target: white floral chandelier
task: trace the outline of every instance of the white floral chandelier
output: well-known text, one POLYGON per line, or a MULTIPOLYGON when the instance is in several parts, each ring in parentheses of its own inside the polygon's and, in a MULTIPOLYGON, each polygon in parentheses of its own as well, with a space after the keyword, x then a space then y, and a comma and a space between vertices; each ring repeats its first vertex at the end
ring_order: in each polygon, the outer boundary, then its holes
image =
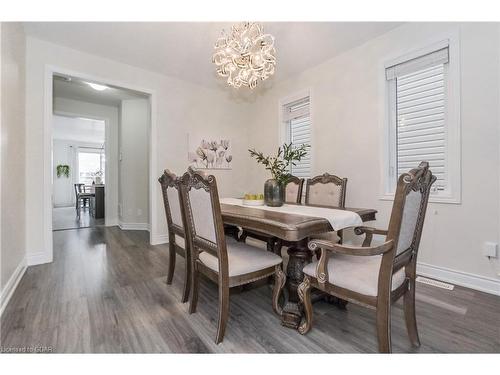
POLYGON ((263 81, 274 74, 276 62, 274 43, 274 37, 269 34, 264 34, 262 25, 254 22, 244 22, 232 26, 230 35, 227 35, 223 29, 221 36, 215 43, 215 52, 212 59, 213 63, 217 65, 217 73, 223 77, 227 77, 227 83, 231 86, 238 88, 242 86, 246 86, 252 89, 256 87, 259 80, 263 81))

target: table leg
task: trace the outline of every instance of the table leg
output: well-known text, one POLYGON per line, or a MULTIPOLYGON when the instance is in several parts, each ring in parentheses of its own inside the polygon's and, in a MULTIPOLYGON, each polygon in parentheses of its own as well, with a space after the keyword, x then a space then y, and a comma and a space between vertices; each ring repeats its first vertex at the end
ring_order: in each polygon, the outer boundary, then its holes
POLYGON ((304 239, 289 248, 288 251, 289 258, 287 268, 287 280, 288 300, 283 310, 282 319, 282 325, 291 328, 297 329, 302 318, 302 310, 299 302, 299 298, 297 292, 298 285, 303 281, 303 271, 304 266, 311 262, 311 251, 308 250, 307 245, 307 239, 304 239))
MULTIPOLYGON (((228 225, 225 224, 224 226, 224 230, 225 234, 232 237, 237 240, 239 240, 238 236, 239 232, 239 230, 236 226, 228 225)), ((243 241, 244 243, 244 238, 243 241)))

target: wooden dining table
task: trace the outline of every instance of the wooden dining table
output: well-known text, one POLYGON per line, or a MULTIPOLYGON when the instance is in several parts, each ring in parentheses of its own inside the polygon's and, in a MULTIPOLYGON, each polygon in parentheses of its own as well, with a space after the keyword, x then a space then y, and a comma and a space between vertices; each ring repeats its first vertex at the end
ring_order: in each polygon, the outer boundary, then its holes
MULTIPOLYGON (((288 247, 288 254, 289 258, 286 271, 287 277, 286 286, 288 293, 288 301, 286 301, 281 319, 284 326, 297 329, 302 318, 302 310, 299 304, 297 289, 299 285, 303 280, 304 275, 302 271, 305 265, 312 261, 312 253, 307 246, 309 238, 316 234, 332 231, 333 229, 329 221, 325 218, 300 215, 273 211, 222 203, 221 208, 224 223, 229 226, 236 226, 254 232, 263 234, 270 238, 283 241, 288 247)), ((363 222, 376 219, 377 210, 360 208, 334 208, 355 212, 360 216, 363 222)))

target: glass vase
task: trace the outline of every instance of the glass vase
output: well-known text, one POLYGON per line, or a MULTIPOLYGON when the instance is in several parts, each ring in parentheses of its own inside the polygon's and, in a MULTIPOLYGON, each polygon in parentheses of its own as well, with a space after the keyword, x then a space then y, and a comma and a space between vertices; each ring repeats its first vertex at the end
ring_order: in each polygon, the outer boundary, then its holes
POLYGON ((267 206, 276 207, 282 206, 284 203, 284 194, 285 190, 283 185, 274 179, 269 179, 265 182, 264 189, 264 201, 267 206))

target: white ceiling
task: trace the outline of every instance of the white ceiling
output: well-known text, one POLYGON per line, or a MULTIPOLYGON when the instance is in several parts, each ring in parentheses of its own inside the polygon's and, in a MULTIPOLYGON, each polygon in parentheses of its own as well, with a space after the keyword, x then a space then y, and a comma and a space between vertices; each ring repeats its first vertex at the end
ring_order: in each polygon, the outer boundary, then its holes
POLYGON ((147 97, 147 95, 135 92, 130 90, 108 86, 108 88, 102 91, 98 91, 90 87, 85 81, 75 77, 71 77, 67 76, 63 77, 59 76, 54 77, 53 93, 56 98, 64 98, 83 101, 98 104, 112 106, 119 106, 122 100, 143 98, 147 97))
POLYGON ((53 123, 53 139, 73 141, 88 143, 104 144, 105 138, 105 125, 104 121, 88 119, 59 116, 55 115, 53 123))
MULTIPOLYGON (((25 23, 25 30, 28 35, 142 68, 210 87, 220 87, 221 78, 217 77, 211 59, 214 43, 223 28, 229 29, 230 23, 184 22, 141 23, 121 22, 76 22, 72 23, 50 22, 25 23)), ((264 31, 274 35, 277 54, 277 70, 272 80, 278 81, 297 74, 330 58, 380 35, 400 25, 393 22, 270 22, 264 24, 264 31)))

